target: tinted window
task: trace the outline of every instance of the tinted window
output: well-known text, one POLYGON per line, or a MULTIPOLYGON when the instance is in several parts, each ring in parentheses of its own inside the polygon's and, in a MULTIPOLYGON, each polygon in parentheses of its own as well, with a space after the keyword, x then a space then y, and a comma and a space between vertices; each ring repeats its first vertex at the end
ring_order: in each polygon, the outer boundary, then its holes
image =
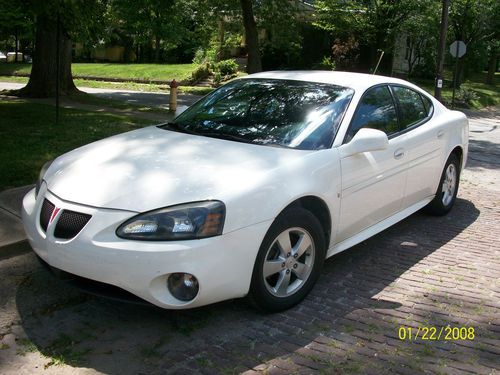
POLYGON ((380 86, 369 90, 363 97, 359 104, 352 121, 346 137, 346 142, 348 142, 352 139, 359 129, 364 128, 371 128, 383 131, 388 135, 392 134, 398 131, 398 125, 396 111, 392 96, 387 86, 380 86))
POLYGON ((424 106, 421 95, 415 91, 404 87, 398 86, 393 86, 392 88, 395 96, 398 102, 400 111, 400 118, 401 126, 403 129, 407 128, 420 121, 426 118, 428 112, 424 106))
POLYGON ((266 79, 240 79, 227 84, 199 101, 176 118, 174 124, 177 130, 212 137, 228 139, 244 142, 271 145, 310 150, 330 147, 353 93, 353 89, 327 84, 296 81, 266 79))

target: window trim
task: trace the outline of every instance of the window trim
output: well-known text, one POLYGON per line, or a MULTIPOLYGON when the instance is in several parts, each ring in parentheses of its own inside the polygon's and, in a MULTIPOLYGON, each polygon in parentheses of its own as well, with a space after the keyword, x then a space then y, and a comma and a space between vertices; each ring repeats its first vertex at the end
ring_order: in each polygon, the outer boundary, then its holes
POLYGON ((390 91, 393 96, 393 100, 396 102, 398 117, 398 124, 399 132, 394 134, 401 135, 406 133, 419 127, 431 119, 434 113, 434 107, 431 100, 429 100, 430 108, 426 117, 411 124, 407 127, 403 129, 401 119, 401 113, 400 104, 398 99, 393 91, 393 87, 399 87, 410 90, 418 94, 423 106, 426 111, 426 106, 424 102, 423 95, 422 93, 412 88, 402 84, 397 83, 393 84, 389 84, 390 91))

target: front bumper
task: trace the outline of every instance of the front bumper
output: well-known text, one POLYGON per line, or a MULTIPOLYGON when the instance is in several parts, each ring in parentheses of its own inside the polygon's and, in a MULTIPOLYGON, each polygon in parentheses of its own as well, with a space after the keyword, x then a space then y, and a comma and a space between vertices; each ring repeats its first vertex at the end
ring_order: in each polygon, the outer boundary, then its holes
POLYGON ((89 279, 117 286, 151 303, 164 308, 174 309, 191 308, 246 295, 249 289, 254 262, 260 245, 271 222, 267 221, 215 237, 197 240, 156 242, 124 240, 116 236, 115 231, 119 225, 138 213, 128 211, 90 207, 64 201, 47 190, 46 184, 42 184, 37 200, 33 189, 24 197, 22 214, 24 226, 30 243, 36 254, 52 267, 89 279), (71 210, 93 216, 77 236, 69 240, 62 240, 54 237, 54 225, 50 223, 45 233, 40 226, 40 211, 44 197, 61 210, 55 215, 54 224, 63 210, 71 210), (167 279, 170 274, 179 272, 190 273, 199 280, 199 294, 189 302, 180 301, 171 295, 167 287, 167 279))

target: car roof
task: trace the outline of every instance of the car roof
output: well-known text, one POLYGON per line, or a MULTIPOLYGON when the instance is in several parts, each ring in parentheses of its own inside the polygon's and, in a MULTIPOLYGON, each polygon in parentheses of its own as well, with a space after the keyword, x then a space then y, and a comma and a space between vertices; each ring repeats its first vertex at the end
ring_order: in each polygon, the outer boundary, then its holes
POLYGON ((385 76, 350 72, 336 71, 269 71, 249 75, 241 78, 246 79, 252 78, 265 79, 273 79, 290 80, 305 81, 321 83, 333 84, 345 87, 350 87, 357 91, 358 90, 363 91, 370 87, 378 84, 389 83, 401 84, 409 86, 415 86, 408 82, 400 79, 385 76))

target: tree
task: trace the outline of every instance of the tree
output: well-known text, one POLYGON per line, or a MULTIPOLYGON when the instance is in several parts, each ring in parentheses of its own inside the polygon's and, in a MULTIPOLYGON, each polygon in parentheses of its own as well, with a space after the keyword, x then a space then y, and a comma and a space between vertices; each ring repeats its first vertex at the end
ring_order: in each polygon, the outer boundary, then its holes
POLYGON ((14 38, 15 61, 18 61, 19 46, 21 45, 21 49, 24 59, 24 49, 23 47, 31 41, 33 36, 31 31, 33 24, 33 15, 26 0, 0 0, 0 40, 6 40, 13 36, 14 38))
POLYGON ((457 72, 454 78, 458 88, 463 80, 466 63, 473 65, 477 68, 482 70, 486 64, 486 53, 481 53, 481 48, 484 52, 489 45, 495 55, 495 45, 498 41, 500 23, 499 19, 500 15, 500 3, 496 0, 455 0, 451 2, 450 11, 450 18, 451 36, 452 40, 462 40, 467 46, 467 52, 463 57, 459 59, 457 72))
MULTIPOLYGON (((359 41, 359 45, 367 47, 370 52, 369 60, 371 68, 375 66, 380 50, 384 51, 386 56, 390 56, 394 45, 395 36, 404 22, 410 15, 420 11, 425 7, 425 3, 418 0, 399 1, 395 0, 355 0, 347 2, 343 0, 321 0, 316 2, 317 8, 317 18, 314 24, 319 27, 332 33, 332 36, 342 39, 353 38, 359 41)), ((385 68, 386 72, 390 71, 391 63, 390 58, 385 60, 385 68)))
POLYGON ((102 28, 102 16, 105 10, 104 3, 99 0, 48 0, 42 3, 32 0, 31 6, 36 16, 36 30, 35 51, 32 69, 28 83, 25 87, 18 91, 18 95, 30 97, 53 97, 56 91, 57 73, 59 73, 59 95, 69 95, 78 91, 74 85, 71 70, 72 48, 71 38, 72 34, 82 37, 92 38, 99 34, 98 29, 102 28), (60 22, 58 27, 58 18, 60 22))
POLYGON ((245 30, 246 47, 248 51, 248 55, 247 72, 251 74, 252 73, 260 72, 262 69, 258 37, 257 26, 254 18, 252 0, 240 0, 242 10, 243 22, 245 30))

